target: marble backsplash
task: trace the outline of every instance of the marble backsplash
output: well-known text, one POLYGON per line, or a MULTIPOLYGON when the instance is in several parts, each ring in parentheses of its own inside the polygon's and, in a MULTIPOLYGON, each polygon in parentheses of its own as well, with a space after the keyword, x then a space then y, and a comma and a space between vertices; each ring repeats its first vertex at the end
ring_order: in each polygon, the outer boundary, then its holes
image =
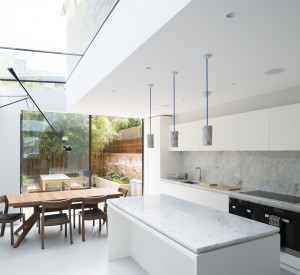
POLYGON ((228 185, 261 190, 297 196, 300 196, 300 151, 260 152, 181 152, 181 161, 182 173, 187 172, 190 180, 199 180, 199 170, 195 167, 201 167, 202 173, 202 181, 212 182, 224 185, 228 185))

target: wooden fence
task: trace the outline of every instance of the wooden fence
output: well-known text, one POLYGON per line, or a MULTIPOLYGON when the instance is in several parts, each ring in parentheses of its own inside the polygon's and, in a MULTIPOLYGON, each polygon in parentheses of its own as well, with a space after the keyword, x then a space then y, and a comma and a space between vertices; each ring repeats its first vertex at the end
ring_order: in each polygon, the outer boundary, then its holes
POLYGON ((104 149, 104 153, 124 153, 141 154, 142 152, 142 138, 131 138, 133 139, 115 140, 111 143, 104 149))

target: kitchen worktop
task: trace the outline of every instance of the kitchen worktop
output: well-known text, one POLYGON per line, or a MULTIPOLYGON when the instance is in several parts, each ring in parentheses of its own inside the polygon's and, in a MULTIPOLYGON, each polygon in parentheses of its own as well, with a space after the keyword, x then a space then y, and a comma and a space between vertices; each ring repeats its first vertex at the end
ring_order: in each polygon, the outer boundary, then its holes
POLYGON ((271 226, 251 220, 246 219, 194 203, 190 202, 167 195, 163 194, 140 197, 132 197, 109 200, 109 203, 173 240, 195 253, 202 253, 258 239, 264 237, 271 236, 279 232, 279 228, 271 226))
POLYGON ((286 202, 260 197, 248 194, 244 194, 241 192, 252 191, 254 190, 252 189, 242 187, 240 190, 231 191, 219 189, 213 187, 209 187, 203 186, 199 184, 188 184, 178 180, 165 179, 161 179, 161 181, 164 181, 183 186, 187 186, 185 187, 200 189, 208 191, 220 193, 229 195, 232 198, 247 200, 256 203, 262 204, 279 208, 292 211, 300 212, 300 203, 295 204, 293 203, 286 202))

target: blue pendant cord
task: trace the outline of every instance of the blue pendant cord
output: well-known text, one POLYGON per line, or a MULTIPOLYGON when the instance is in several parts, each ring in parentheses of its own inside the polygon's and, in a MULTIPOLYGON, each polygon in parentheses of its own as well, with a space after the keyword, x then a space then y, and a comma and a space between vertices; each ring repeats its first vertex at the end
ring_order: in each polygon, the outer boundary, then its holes
POLYGON ((206 111, 207 125, 208 127, 208 60, 206 57, 206 111))
POLYGON ((150 136, 151 134, 151 85, 150 87, 150 136))
POLYGON ((175 131, 175 72, 173 75, 173 104, 174 118, 173 117, 174 121, 174 133, 175 131))

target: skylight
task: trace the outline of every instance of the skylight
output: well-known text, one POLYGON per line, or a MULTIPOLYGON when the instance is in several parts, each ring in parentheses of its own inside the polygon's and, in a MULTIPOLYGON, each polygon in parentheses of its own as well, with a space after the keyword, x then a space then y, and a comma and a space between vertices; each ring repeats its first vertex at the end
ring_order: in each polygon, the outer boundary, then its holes
POLYGON ((30 82, 65 83, 89 46, 95 36, 119 0, 6 0, 0 0, 0 79, 5 83, 14 80, 7 70, 7 67, 13 67, 15 71, 21 80, 30 82))

